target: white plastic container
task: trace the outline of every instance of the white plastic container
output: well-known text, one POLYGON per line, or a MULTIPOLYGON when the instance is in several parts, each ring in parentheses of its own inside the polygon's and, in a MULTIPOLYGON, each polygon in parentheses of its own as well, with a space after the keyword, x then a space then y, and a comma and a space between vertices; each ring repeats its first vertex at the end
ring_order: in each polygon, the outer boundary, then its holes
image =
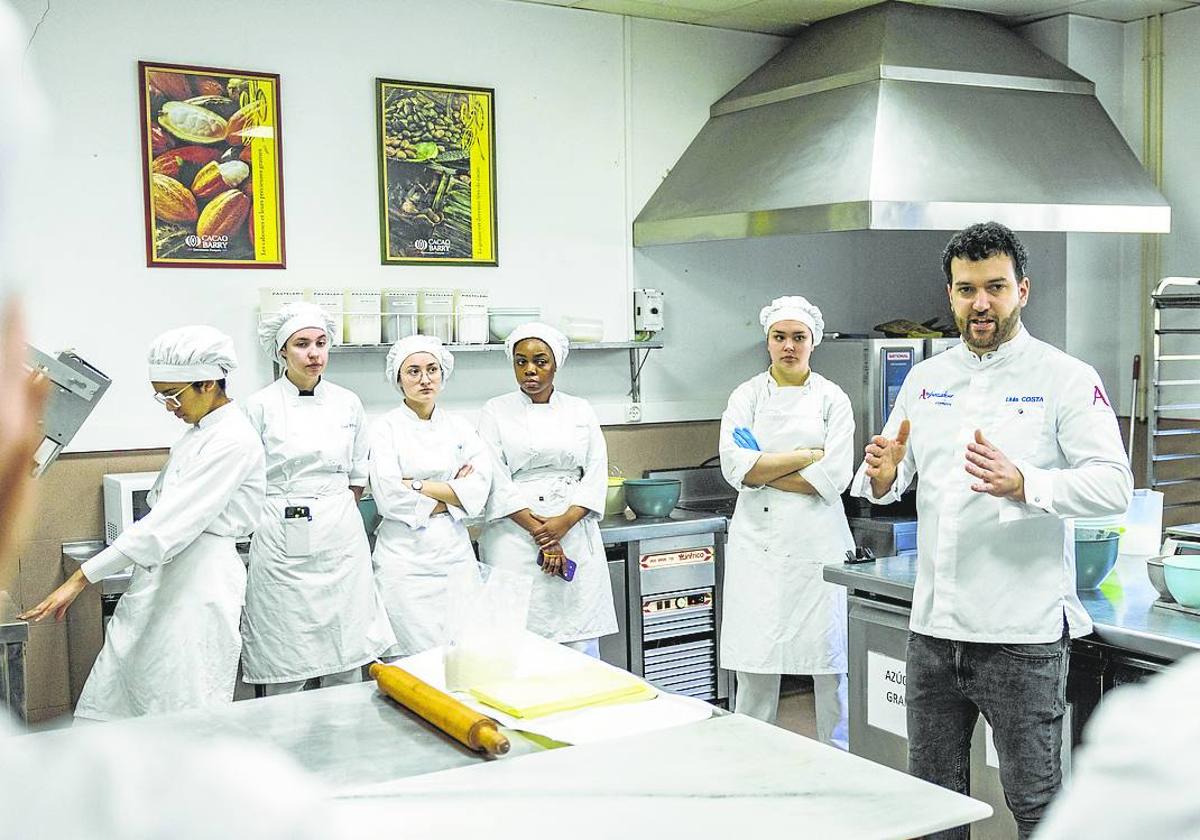
POLYGON ((457 289, 454 293, 455 331, 455 342, 461 344, 486 344, 488 340, 488 308, 489 296, 487 291, 470 289, 457 289))
POLYGON ((420 290, 418 301, 418 325, 420 334, 438 337, 446 344, 453 342, 454 291, 449 289, 427 288, 420 290))
POLYGON ((284 304, 292 302, 300 302, 306 300, 304 288, 282 288, 260 287, 259 291, 260 301, 260 310, 263 315, 278 312, 284 304))
POLYGON ((503 343, 512 331, 522 324, 539 320, 541 313, 539 308, 521 307, 490 307, 489 312, 489 336, 492 342, 503 343))
POLYGON ((382 314, 381 337, 384 343, 391 344, 403 338, 417 333, 418 306, 419 290, 394 288, 381 290, 381 306, 382 314))
POLYGON ((344 306, 344 330, 343 335, 344 343, 350 345, 378 345, 381 341, 381 292, 376 289, 346 289, 343 296, 344 306))
POLYGON ((314 288, 307 291, 307 300, 321 307, 332 318, 334 325, 334 335, 330 337, 330 344, 334 346, 343 344, 342 331, 342 326, 344 311, 344 290, 340 288, 314 288))
POLYGON ((1138 555, 1158 555, 1162 538, 1162 524, 1164 504, 1164 493, 1148 489, 1134 489, 1130 506, 1124 518, 1125 531, 1122 535, 1119 546, 1120 553, 1138 555))
POLYGON ((563 333, 569 340, 584 343, 593 343, 602 341, 604 336, 604 323, 602 319, 573 316, 565 316, 562 320, 560 325, 563 333))

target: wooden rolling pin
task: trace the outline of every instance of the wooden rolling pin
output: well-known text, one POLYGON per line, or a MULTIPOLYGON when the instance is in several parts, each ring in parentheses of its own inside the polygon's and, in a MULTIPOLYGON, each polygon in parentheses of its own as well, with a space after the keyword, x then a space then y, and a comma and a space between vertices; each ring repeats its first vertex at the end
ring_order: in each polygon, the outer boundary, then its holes
POLYGON ((509 739, 500 732, 496 721, 475 711, 451 696, 438 690, 399 667, 374 662, 368 672, 383 692, 439 729, 473 750, 495 756, 507 753, 510 747, 509 739))

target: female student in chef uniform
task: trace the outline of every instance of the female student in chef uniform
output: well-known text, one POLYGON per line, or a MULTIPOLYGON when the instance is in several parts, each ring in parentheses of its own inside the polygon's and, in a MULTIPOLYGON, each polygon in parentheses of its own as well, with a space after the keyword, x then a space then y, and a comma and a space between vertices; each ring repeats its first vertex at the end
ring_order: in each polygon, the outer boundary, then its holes
POLYGON ((479 431, 493 458, 493 484, 486 510, 486 523, 479 542, 481 558, 487 564, 528 574, 536 573, 527 626, 532 632, 595 656, 599 656, 599 637, 618 631, 616 616, 598 521, 603 515, 607 485, 607 449, 595 413, 586 401, 556 390, 553 380, 568 355, 568 340, 561 332, 544 324, 530 323, 517 328, 506 340, 506 351, 512 362, 519 390, 488 400, 480 414, 479 431), (571 582, 558 575, 568 558, 577 565, 571 582), (544 558, 538 567, 539 551, 544 558))
POLYGON ((360 682, 362 668, 395 642, 373 578, 367 536, 356 503, 367 481, 367 431, 362 403, 354 393, 323 378, 334 322, 314 304, 295 302, 261 320, 259 338, 271 361, 284 365, 284 376, 247 398, 246 412, 266 451, 267 503, 251 544, 246 604, 243 616, 243 678, 250 684, 263 684, 268 695, 299 691, 308 678, 319 677, 321 686, 360 682))
POLYGON ((819 309, 801 296, 778 297, 759 314, 771 360, 769 369, 736 387, 722 416, 719 447, 723 474, 740 491, 727 543, 721 651, 722 666, 737 672, 735 711, 773 723, 777 714, 781 674, 811 674, 814 681, 818 739, 844 749, 847 745, 846 690, 846 590, 823 581, 822 565, 840 562, 853 545, 840 497, 852 477, 854 422, 848 397, 839 387, 809 368, 810 355, 822 338, 823 320, 819 309))
POLYGON ((369 467, 372 492, 383 521, 377 533, 374 557, 375 572, 397 642, 386 654, 389 658, 411 655, 444 644, 444 622, 447 609, 448 576, 455 565, 475 563, 475 556, 463 518, 482 513, 490 487, 492 463, 473 426, 462 418, 437 407, 437 400, 454 367, 454 358, 437 337, 413 335, 394 343, 386 359, 386 377, 403 396, 403 403, 378 420, 372 428, 369 467))
POLYGON ((265 493, 264 455, 256 433, 225 392, 225 376, 237 366, 232 339, 209 326, 192 326, 169 331, 153 341, 149 354, 149 376, 156 400, 190 427, 175 444, 148 498, 152 509, 25 616, 33 621, 52 614, 58 619, 86 586, 133 564, 132 580, 106 628, 105 640, 76 706, 75 717, 103 720, 207 706, 232 701, 241 641, 238 625, 246 584, 246 570, 235 548, 235 539, 247 536, 257 524, 265 493))

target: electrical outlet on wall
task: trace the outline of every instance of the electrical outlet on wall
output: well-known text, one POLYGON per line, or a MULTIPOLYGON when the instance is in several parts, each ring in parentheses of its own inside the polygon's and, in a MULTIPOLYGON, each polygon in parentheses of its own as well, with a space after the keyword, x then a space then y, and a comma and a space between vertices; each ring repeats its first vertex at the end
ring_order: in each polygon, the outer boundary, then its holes
POLYGON ((626 407, 626 423, 639 423, 642 419, 642 408, 640 403, 632 403, 626 407))

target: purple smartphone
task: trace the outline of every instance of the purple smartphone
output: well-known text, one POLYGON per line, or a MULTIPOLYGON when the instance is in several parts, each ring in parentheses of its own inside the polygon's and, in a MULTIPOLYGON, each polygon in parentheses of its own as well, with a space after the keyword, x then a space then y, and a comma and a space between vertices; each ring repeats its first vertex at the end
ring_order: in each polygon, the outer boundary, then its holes
MULTIPOLYGON (((569 582, 573 580, 576 571, 577 565, 574 560, 564 557, 564 568, 558 572, 558 576, 569 582)), ((543 552, 539 550, 537 561, 538 566, 542 566, 544 557, 543 552)))

